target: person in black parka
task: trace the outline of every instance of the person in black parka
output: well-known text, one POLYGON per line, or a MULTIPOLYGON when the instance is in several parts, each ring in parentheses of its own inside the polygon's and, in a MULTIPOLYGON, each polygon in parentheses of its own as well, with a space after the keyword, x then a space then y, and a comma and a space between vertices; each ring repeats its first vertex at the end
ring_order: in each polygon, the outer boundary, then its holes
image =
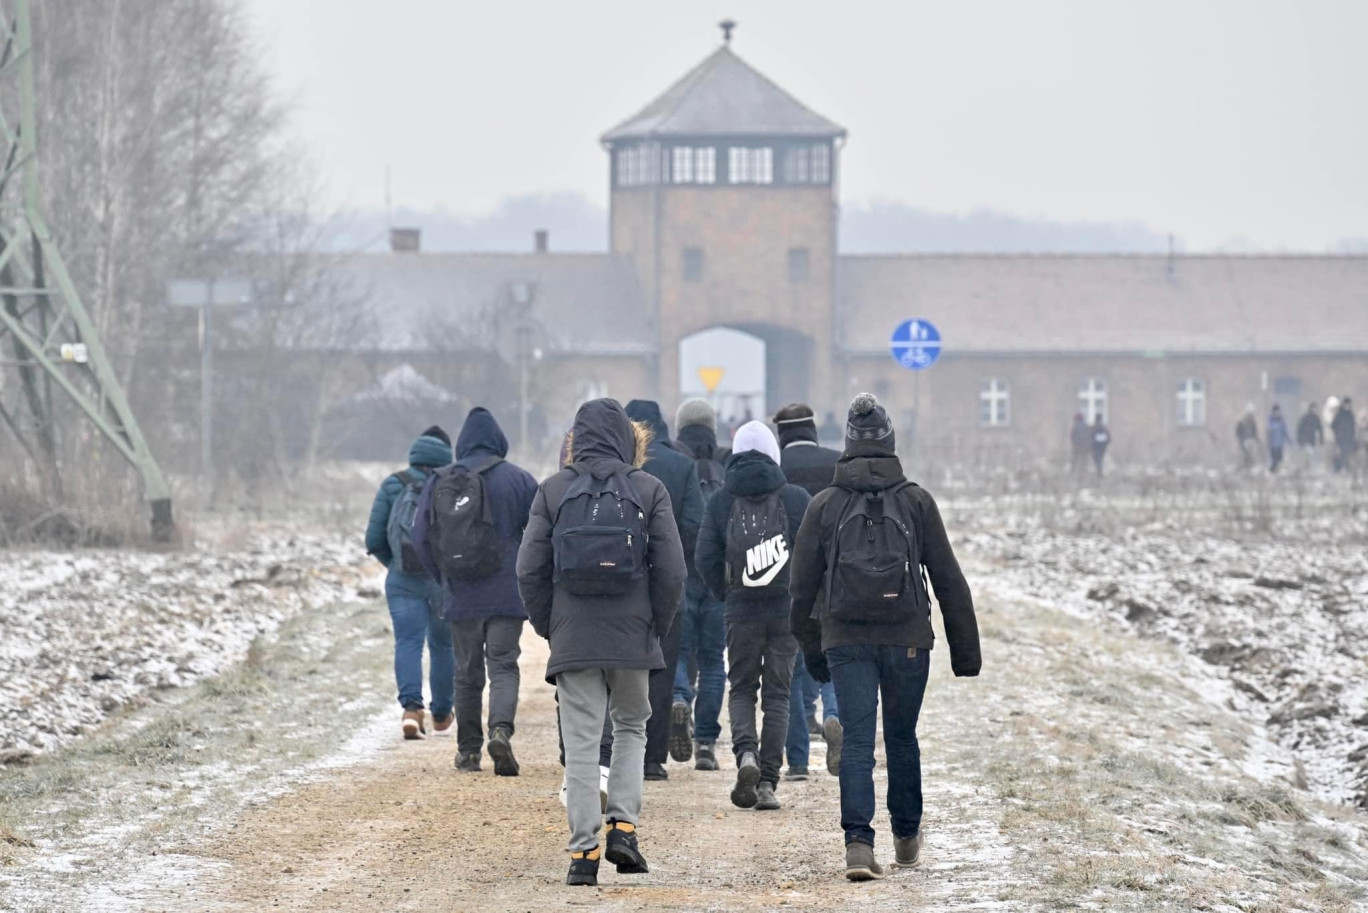
POLYGON ((779 445, 767 425, 753 421, 738 430, 727 462, 725 487, 710 498, 697 547, 697 569, 715 597, 724 600, 732 745, 739 769, 731 799, 739 808, 779 809, 776 793, 789 721, 789 696, 797 646, 788 623, 790 600, 787 592, 759 598, 745 592, 746 587, 761 587, 777 573, 784 577, 793 572, 790 548, 811 498, 801 487, 788 484, 778 464, 779 445), (782 548, 768 549, 768 562, 757 561, 755 582, 745 573, 741 582, 728 580, 728 555, 733 507, 740 498, 757 499, 777 493, 787 521, 782 548), (757 733, 756 701, 759 689, 764 731, 757 733))

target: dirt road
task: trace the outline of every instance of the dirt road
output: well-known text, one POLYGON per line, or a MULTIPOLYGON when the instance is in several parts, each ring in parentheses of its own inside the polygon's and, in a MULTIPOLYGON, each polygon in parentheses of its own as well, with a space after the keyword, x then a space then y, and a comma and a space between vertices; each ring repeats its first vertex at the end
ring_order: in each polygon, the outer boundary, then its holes
MULTIPOLYGON (((814 746, 814 779, 781 785, 782 811, 765 813, 738 810, 728 803, 731 772, 697 772, 690 766, 671 764, 669 782, 647 784, 641 833, 652 871, 648 876, 619 876, 605 865, 598 890, 564 887, 566 819, 556 796, 560 781, 552 689, 542 681, 546 645, 529 633, 524 640, 522 704, 516 745, 523 768, 520 778, 496 778, 487 757, 481 774, 458 774, 453 768, 454 739, 443 737, 417 743, 387 742, 372 756, 243 815, 222 838, 197 852, 224 865, 182 894, 176 910, 557 910, 590 907, 607 910, 842 909, 849 903, 851 887, 838 877, 842 860, 836 780, 822 770, 823 745, 814 746)), ((946 703, 946 687, 934 693, 926 725, 929 853, 924 867, 860 889, 863 905, 903 909, 954 899, 958 910, 997 908, 992 882, 1006 852, 990 807, 965 784, 974 779, 944 755, 943 742, 966 708, 946 703)))

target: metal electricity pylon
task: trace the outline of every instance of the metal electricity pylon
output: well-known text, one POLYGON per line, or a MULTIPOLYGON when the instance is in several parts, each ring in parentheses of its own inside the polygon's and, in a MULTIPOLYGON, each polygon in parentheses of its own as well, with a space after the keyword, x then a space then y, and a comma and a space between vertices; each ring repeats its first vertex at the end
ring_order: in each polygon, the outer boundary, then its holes
POLYGON ((51 390, 54 386, 68 396, 140 473, 151 508, 153 536, 165 540, 172 532, 170 488, 145 439, 40 210, 31 11, 29 0, 0 0, 0 150, 6 154, 0 169, 0 337, 9 336, 26 402, 40 424, 38 437, 49 458, 55 453, 51 390), (17 126, 6 107, 17 101, 19 108, 17 126))

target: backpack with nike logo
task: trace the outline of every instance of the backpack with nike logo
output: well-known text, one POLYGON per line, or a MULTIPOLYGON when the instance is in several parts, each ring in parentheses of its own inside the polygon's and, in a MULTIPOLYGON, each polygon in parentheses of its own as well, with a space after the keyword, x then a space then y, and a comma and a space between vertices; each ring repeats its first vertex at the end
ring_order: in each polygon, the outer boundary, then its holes
POLYGON ((497 458, 477 472, 459 463, 438 472, 433 488, 429 520, 429 539, 435 563, 444 579, 463 581, 481 580, 495 574, 503 566, 504 552, 485 487, 484 475, 503 461, 497 458))
POLYGON ((907 500, 902 494, 915 483, 906 482, 893 488, 875 492, 849 491, 849 498, 841 514, 832 543, 826 584, 827 610, 834 619, 845 622, 878 624, 909 621, 919 613, 929 613, 929 597, 921 574, 920 553, 916 523, 907 500))
POLYGON ((726 581, 729 594, 734 593, 740 598, 750 600, 768 599, 786 595, 789 589, 790 567, 789 516, 783 501, 781 488, 762 496, 737 496, 732 505, 728 521, 726 539, 726 581))
POLYGON ((646 510, 630 480, 628 472, 616 472, 601 479, 573 464, 569 468, 578 474, 560 502, 553 519, 552 538, 554 558, 554 583, 574 595, 596 597, 622 596, 630 592, 646 573, 648 536, 646 526, 646 510))

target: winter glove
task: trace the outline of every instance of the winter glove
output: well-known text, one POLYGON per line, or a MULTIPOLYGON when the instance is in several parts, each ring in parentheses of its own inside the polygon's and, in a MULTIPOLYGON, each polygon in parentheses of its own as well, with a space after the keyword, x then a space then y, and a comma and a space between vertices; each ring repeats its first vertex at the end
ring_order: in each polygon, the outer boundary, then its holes
POLYGON ((831 674, 824 653, 820 650, 804 654, 804 662, 810 676, 817 682, 822 684, 831 683, 831 674))

